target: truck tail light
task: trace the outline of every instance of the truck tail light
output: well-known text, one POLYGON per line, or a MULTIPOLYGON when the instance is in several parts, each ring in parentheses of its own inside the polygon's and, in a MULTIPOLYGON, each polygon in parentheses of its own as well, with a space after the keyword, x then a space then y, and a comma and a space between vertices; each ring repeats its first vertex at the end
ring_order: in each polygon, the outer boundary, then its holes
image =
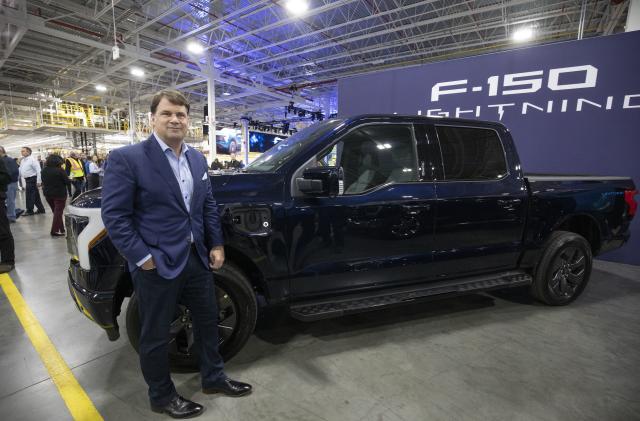
POLYGON ((628 216, 633 217, 636 213, 638 207, 638 203, 635 201, 634 196, 639 192, 636 190, 626 190, 625 193, 625 201, 628 206, 628 216))

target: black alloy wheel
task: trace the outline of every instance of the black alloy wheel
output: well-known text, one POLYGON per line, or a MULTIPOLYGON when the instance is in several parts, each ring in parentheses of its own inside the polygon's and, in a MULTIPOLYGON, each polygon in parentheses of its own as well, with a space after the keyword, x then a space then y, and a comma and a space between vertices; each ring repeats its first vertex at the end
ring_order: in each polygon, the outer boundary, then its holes
MULTIPOLYGON (((190 360, 198 358, 194 354, 194 335, 190 309, 183 305, 178 305, 175 317, 170 326, 169 354, 171 359, 177 362, 184 361, 188 364, 190 360)), ((216 285, 216 294, 218 310, 218 340, 219 346, 222 350, 238 328, 237 323, 238 320, 236 307, 233 301, 230 297, 223 289, 216 285)))
MULTIPOLYGON (((255 327, 257 315, 257 303, 254 291, 243 272, 231 263, 226 263, 223 267, 213 274, 216 290, 216 297, 218 309, 218 331, 219 351, 225 361, 229 360, 242 349, 252 333, 255 327)), ((174 318, 170 325, 169 356, 172 367, 198 369, 198 358, 194 345, 194 333, 191 313, 185 305, 178 305, 174 318)), ((138 352, 140 331, 140 323, 137 297, 134 293, 129 301, 126 317, 126 323, 129 340, 134 349, 138 352)))
POLYGON ((567 299, 573 296, 578 288, 584 280, 586 272, 586 256, 580 248, 576 247, 567 247, 558 253, 552 264, 553 277, 548 285, 551 294, 560 299, 567 299))
POLYGON ((591 246, 584 237, 572 232, 558 231, 551 234, 546 244, 534 273, 534 278, 530 291, 535 298, 549 305, 565 305, 575 300, 584 290, 589 280, 592 267, 592 255, 591 246))

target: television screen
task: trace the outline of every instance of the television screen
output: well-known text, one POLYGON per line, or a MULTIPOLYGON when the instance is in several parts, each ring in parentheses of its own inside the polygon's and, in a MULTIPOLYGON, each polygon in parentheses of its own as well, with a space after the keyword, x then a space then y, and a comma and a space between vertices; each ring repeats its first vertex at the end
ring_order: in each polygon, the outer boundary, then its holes
POLYGON ((239 153, 241 148, 241 143, 242 141, 240 132, 237 130, 224 128, 216 131, 216 154, 229 154, 239 153))
POLYGON ((274 145, 282 140, 286 139, 287 136, 276 134, 271 134, 259 132, 251 131, 249 133, 249 148, 250 152, 257 152, 262 153, 266 151, 274 145))

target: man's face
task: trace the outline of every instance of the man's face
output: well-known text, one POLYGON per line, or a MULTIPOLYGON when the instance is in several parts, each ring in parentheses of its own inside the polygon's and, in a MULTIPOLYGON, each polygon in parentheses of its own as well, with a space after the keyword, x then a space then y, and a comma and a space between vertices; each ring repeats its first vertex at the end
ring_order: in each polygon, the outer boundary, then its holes
POLYGON ((25 157, 29 156, 29 153, 27 149, 26 148, 22 148, 21 150, 21 154, 24 158, 25 157))
POLYGON ((157 107, 155 114, 152 115, 152 123, 154 130, 160 137, 164 141, 170 143, 179 143, 186 137, 189 121, 186 107, 182 105, 176 105, 172 103, 166 98, 163 97, 157 107))

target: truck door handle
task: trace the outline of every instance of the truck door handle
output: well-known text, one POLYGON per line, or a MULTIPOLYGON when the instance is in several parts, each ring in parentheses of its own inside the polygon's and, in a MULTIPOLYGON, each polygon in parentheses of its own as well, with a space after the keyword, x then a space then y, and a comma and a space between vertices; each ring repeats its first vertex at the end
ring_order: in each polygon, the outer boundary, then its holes
POLYGON ((420 213, 422 211, 426 211, 430 210, 431 206, 430 204, 425 204, 423 205, 403 205, 402 208, 405 212, 406 213, 412 215, 416 215, 420 213))
POLYGON ((521 201, 521 199, 516 199, 498 199, 497 201, 498 205, 503 206, 512 206, 520 203, 521 201))

